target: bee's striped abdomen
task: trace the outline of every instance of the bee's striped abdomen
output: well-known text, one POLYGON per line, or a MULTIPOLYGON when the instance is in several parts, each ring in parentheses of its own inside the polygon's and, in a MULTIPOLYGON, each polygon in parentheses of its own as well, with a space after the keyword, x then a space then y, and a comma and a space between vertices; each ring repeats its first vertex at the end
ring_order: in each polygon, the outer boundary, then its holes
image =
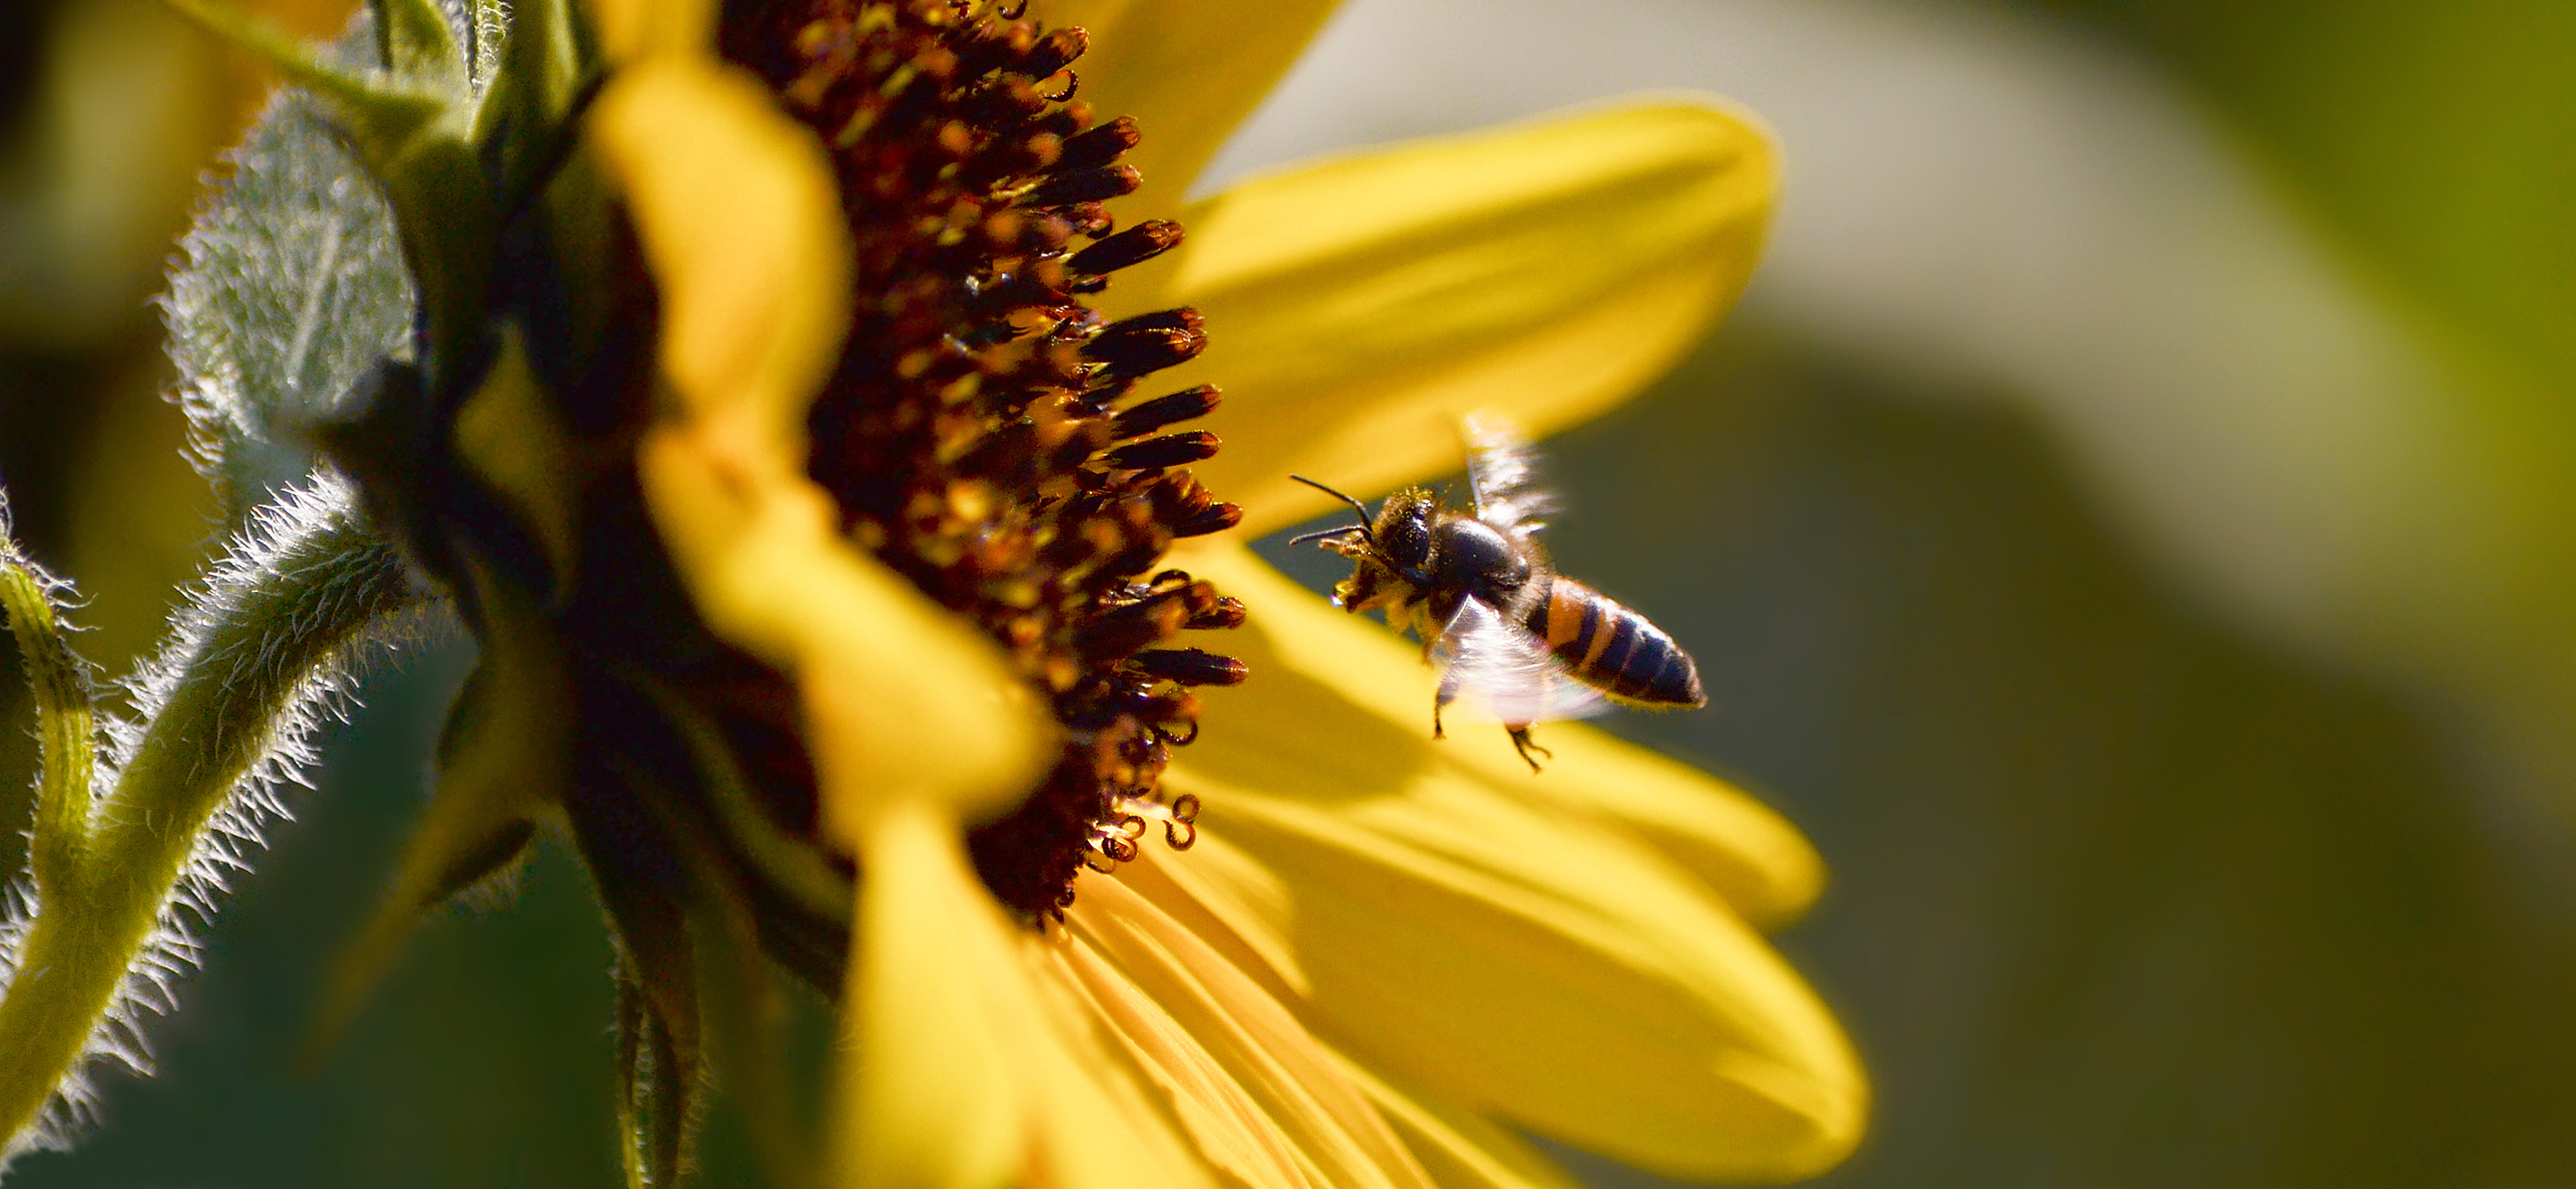
POLYGON ((1531 606, 1525 626, 1543 640, 1573 675, 1622 699, 1651 704, 1697 706, 1706 702, 1693 660, 1671 638, 1639 614, 1580 583, 1561 576, 1547 575, 1531 606))

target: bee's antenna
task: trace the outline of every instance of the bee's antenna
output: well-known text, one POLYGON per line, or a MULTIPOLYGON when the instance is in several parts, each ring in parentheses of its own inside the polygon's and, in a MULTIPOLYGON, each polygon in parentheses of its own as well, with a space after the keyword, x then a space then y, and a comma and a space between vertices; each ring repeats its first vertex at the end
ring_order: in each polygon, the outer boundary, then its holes
MULTIPOLYGON (((1365 505, 1356 499, 1328 486, 1302 476, 1291 474, 1290 478, 1334 497, 1350 505, 1359 515, 1360 523, 1355 526, 1364 541, 1375 547, 1376 543, 1369 524, 1370 514, 1365 505)), ((1295 544, 1352 530, 1346 529, 1337 529, 1318 533, 1308 534, 1293 539, 1288 543, 1295 544)))

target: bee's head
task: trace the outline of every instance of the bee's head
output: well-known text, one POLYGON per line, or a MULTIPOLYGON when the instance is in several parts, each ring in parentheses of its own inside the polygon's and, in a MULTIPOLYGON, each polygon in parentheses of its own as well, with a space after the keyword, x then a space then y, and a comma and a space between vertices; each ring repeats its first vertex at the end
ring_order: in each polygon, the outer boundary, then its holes
POLYGON ((1378 563, 1417 583, 1422 583, 1431 551, 1432 525, 1439 503, 1428 491, 1417 487, 1395 492, 1384 501, 1372 525, 1367 559, 1378 563))
POLYGON ((1303 477, 1290 477, 1346 501, 1363 518, 1359 524, 1302 535, 1291 540, 1291 544, 1312 542, 1356 561, 1354 576, 1338 585, 1336 603, 1352 613, 1404 599, 1427 581, 1425 569, 1430 553, 1432 524, 1439 506, 1435 497, 1422 488, 1409 488, 1390 495, 1373 517, 1357 499, 1303 477))

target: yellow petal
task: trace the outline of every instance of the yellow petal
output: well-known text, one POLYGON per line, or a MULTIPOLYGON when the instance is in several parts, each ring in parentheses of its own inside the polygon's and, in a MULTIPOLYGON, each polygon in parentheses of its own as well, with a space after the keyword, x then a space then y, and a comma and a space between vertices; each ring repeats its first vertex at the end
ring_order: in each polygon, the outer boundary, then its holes
POLYGON ((828 498, 803 478, 803 413, 836 354, 846 321, 849 255, 829 166, 811 135, 778 112, 761 86, 742 72, 673 54, 623 69, 591 112, 593 141, 626 198, 662 301, 661 368, 682 400, 675 419, 652 430, 638 449, 639 479, 675 564, 712 630, 799 679, 817 762, 847 774, 826 782, 825 827, 855 846, 858 819, 891 799, 922 794, 962 805, 998 805, 1024 791, 1041 761, 1048 730, 993 648, 842 539, 828 498))
MULTIPOLYGON (((1276 797, 1175 767, 1167 783, 1204 799, 1202 821, 1278 872, 1297 893, 1292 917, 1274 925, 1295 944, 1312 988, 1299 1013, 1358 1060, 1523 1127, 1660 1173, 1697 1179, 1770 1179, 1810 1175, 1838 1161, 1858 1138, 1867 1092, 1848 1048, 1827 1012, 1783 961, 1731 913, 1650 852, 1613 834, 1480 796, 1436 767, 1382 777, 1341 807, 1276 797)), ((1277 756, 1265 782, 1312 786, 1320 776, 1277 756)))
POLYGON ((1045 943, 1005 922, 966 865, 956 823, 914 804, 886 813, 868 835, 844 1062, 841 1077, 841 1183, 863 1189, 992 1189, 1005 1185, 1054 1185, 1074 1189, 1201 1189, 1207 1179, 1186 1146, 1075 1013, 1070 989, 1043 985, 1054 965, 1033 950, 1045 943))
POLYGON ((1009 1030, 1031 1031, 1037 1022, 1010 993, 1018 976, 1005 954, 1007 927, 970 874, 942 822, 920 805, 907 805, 885 813, 868 837, 849 1001, 854 1049, 842 1072, 847 1125, 836 1130, 847 1144, 842 1183, 865 1189, 984 1189, 1013 1182, 1024 1158, 1029 1108, 1009 1030))
MULTIPOLYGON (((1420 668, 1367 664, 1372 648, 1316 648, 1320 631, 1381 632, 1346 619, 1281 626, 1278 607, 1314 602, 1274 577, 1259 586, 1194 554, 1187 564, 1248 596, 1255 619, 1226 643, 1261 676, 1240 689, 1209 694, 1207 733, 1166 774, 1169 788, 1201 797, 1206 838, 1226 840, 1275 878, 1284 900, 1230 894, 1261 883, 1237 877, 1191 889, 1203 930, 1239 934, 1221 945, 1241 954, 1292 951, 1306 993, 1291 1006, 1353 1057, 1466 1106, 1657 1171, 1698 1178, 1781 1177, 1811 1173, 1838 1160, 1857 1139, 1867 1090, 1835 1023, 1795 975, 1706 885, 1637 840, 1644 827, 1570 793, 1548 798, 1507 791, 1570 778, 1583 761, 1566 749, 1545 775, 1494 772, 1494 762, 1517 764, 1497 729, 1433 744, 1425 728, 1431 689, 1420 668), (1300 669, 1336 657, 1356 671, 1300 669)), ((1729 855, 1713 832, 1695 854, 1721 864, 1738 891, 1765 887, 1761 854, 1729 855)), ((1570 743, 1580 729, 1550 723, 1542 738, 1570 743)), ((1164 903, 1179 881, 1136 886, 1164 903)), ((1701 796, 1728 796, 1700 777, 1701 796)), ((1188 855, 1154 867, 1184 870, 1188 855)), ((1678 801, 1689 784, 1659 794, 1678 801)))
MULTIPOLYGON (((1138 860, 1120 866, 1116 882, 1192 935, 1196 941, 1229 960, 1281 1002, 1294 1005, 1307 998, 1308 984, 1301 974, 1286 980, 1279 975, 1294 968, 1294 960, 1276 961, 1293 943, 1280 929, 1294 911, 1284 883, 1216 835, 1203 829, 1187 854, 1165 854, 1147 847, 1138 860)), ((1384 1075, 1335 1052, 1333 1059, 1375 1107, 1435 1184, 1456 1189, 1574 1189, 1573 1183, 1550 1161, 1506 1129, 1451 1102, 1415 1091, 1396 1089, 1384 1075)))
POLYGON ((1541 724, 1535 734, 1558 758, 1534 778, 1496 726, 1461 723, 1437 745, 1428 737, 1435 679, 1415 648, 1378 623, 1343 613, 1286 579, 1241 546, 1213 544, 1174 554, 1174 563, 1210 580, 1251 607, 1251 622, 1221 639, 1223 649, 1247 662, 1257 677, 1240 688, 1208 692, 1210 731, 1179 762, 1249 782, 1270 755, 1299 750, 1326 752, 1314 761, 1337 763, 1348 777, 1328 784, 1324 795, 1338 797, 1357 780, 1390 765, 1440 762, 1505 795, 1590 818, 1609 817, 1654 845, 1718 892, 1738 914, 1767 929, 1789 921, 1811 904, 1823 885, 1823 863, 1798 831, 1771 809, 1721 781, 1579 723, 1541 724), (1321 750, 1299 740, 1321 736, 1346 742, 1321 750))
POLYGON ((1126 114, 1138 120, 1143 140, 1122 159, 1140 171, 1144 188, 1117 205, 1122 223, 1175 215, 1188 187, 1234 129, 1288 69, 1336 5, 1335 0, 1278 0, 1250 4, 1234 0, 1045 0, 1038 13, 1052 26, 1081 26, 1091 35, 1091 48, 1073 65, 1080 78, 1079 97, 1106 119, 1126 114))
POLYGON ((711 630, 796 678, 804 700, 828 833, 854 849, 870 815, 903 800, 924 797, 967 809, 1005 805, 1031 788, 1052 740, 1052 727, 992 644, 841 537, 829 497, 798 475, 777 473, 773 459, 724 432, 732 422, 712 417, 703 423, 657 425, 638 445, 637 466, 648 508, 681 577, 711 630))
POLYGON ((1127 1047, 1131 1058, 1146 1068, 1149 1077, 1168 1097, 1179 1123, 1211 1167, 1238 1184, 1306 1188, 1310 1183, 1291 1144, 1264 1115, 1262 1110, 1211 1056, 1190 1043, 1185 1032, 1156 1009, 1151 999, 1086 949, 1066 954, 1065 980, 1086 990, 1091 1008, 1127 1047))
POLYGON ((1400 1091, 1374 1072, 1343 1059, 1350 1074, 1444 1189, 1577 1189, 1576 1183, 1552 1162, 1505 1129, 1454 1106, 1420 1094, 1400 1091))
POLYGON ((623 68, 607 85, 590 112, 590 141, 624 196, 657 287, 661 313, 660 366, 694 413, 736 403, 759 411, 759 428, 801 467, 804 411, 837 355, 847 325, 850 267, 847 234, 828 158, 812 134, 777 110, 767 90, 745 71, 674 54, 623 68))
POLYGON ((1150 847, 1142 848, 1139 859, 1119 867, 1119 881, 1223 954, 1233 965, 1284 1001, 1303 997, 1310 988, 1291 943, 1272 926, 1293 912, 1293 892, 1277 875, 1218 836, 1202 831, 1186 858, 1160 859, 1150 847))
POLYGON ((604 57, 614 63, 631 63, 651 53, 710 53, 717 5, 713 0, 590 0, 588 5, 604 57))
POLYGON ((1295 471, 1360 495, 1461 468, 1457 419, 1477 408, 1505 413, 1538 436, 1601 412, 1663 371, 1741 291, 1760 247, 1778 170, 1769 137, 1746 117, 1700 102, 1654 102, 1383 150, 1248 181, 1190 209, 1167 285, 1125 297, 1146 305, 1193 305, 1205 314, 1209 345, 1201 359, 1170 374, 1170 384, 1217 383, 1227 398, 1207 423, 1226 443, 1222 454, 1193 468, 1213 489, 1246 508, 1245 532, 1257 535, 1327 511, 1330 500, 1285 478, 1295 471))
POLYGON ((1215 1180, 1201 1154, 1182 1134, 1178 1124, 1146 1089, 1133 1066, 1111 1049, 1093 1005, 1066 976, 1060 942, 1023 931, 1015 935, 1015 951, 1037 996, 1052 1043, 1040 1046, 1031 1068, 1047 1070, 1041 1090, 1047 1104, 1032 1145, 1037 1155, 1022 1183, 1079 1189, 1212 1189, 1215 1180))
POLYGON ((1305 1182, 1356 1189, 1430 1189, 1418 1165, 1333 1058, 1277 1000, 1192 932, 1113 879, 1089 879, 1066 920, 1074 936, 1064 958, 1117 1034, 1177 1098, 1176 1112, 1214 1162, 1252 1184, 1305 1182))

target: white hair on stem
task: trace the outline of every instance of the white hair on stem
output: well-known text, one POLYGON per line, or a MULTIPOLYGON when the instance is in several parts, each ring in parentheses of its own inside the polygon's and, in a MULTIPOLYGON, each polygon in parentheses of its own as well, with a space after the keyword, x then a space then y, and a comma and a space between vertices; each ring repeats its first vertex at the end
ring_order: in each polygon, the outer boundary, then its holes
MULTIPOLYGON (((26 1150, 62 1148, 97 1122, 96 1072, 112 1064, 148 1074, 152 1064, 143 1023, 176 1008, 178 985, 201 965, 201 935, 236 872, 247 872, 269 822, 291 816, 281 790, 289 783, 311 787, 305 773, 315 760, 314 731, 327 720, 346 721, 354 680, 367 664, 419 639, 434 621, 433 602, 417 584, 401 579, 391 548, 360 526, 355 497, 346 480, 325 468, 260 510, 177 612, 164 648, 123 682, 131 716, 100 715, 104 746, 86 820, 91 838, 103 836, 117 807, 136 803, 122 784, 176 701, 208 690, 243 701, 206 721, 207 730, 182 737, 189 752, 184 777, 220 776, 202 769, 230 760, 239 766, 197 830, 148 930, 86 1041, 33 1123, 0 1146, 0 1169, 26 1150), (357 565, 345 565, 352 550, 374 551, 357 565)), ((10 988, 42 905, 31 881, 0 891, 0 995, 10 988)))

